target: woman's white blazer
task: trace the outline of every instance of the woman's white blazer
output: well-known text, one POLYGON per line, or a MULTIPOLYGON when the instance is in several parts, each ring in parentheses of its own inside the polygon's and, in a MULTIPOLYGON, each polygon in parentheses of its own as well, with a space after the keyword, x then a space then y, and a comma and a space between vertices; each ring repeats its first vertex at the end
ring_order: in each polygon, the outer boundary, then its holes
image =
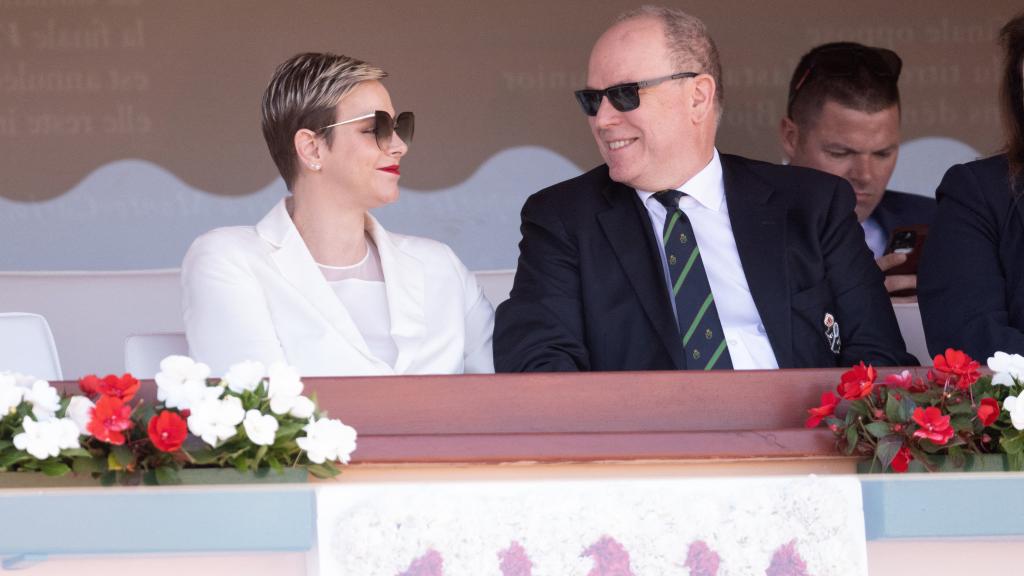
POLYGON ((433 240, 388 233, 370 214, 366 218, 366 227, 378 249, 385 282, 391 333, 398 351, 394 368, 372 354, 342 302, 327 283, 294 225, 282 200, 255 226, 214 229, 195 240, 183 261, 182 272, 184 319, 191 357, 209 365, 214 375, 223 375, 230 365, 248 359, 265 363, 284 362, 297 368, 303 376, 442 374, 469 372, 493 372, 492 346, 493 310, 473 276, 447 245, 433 240))

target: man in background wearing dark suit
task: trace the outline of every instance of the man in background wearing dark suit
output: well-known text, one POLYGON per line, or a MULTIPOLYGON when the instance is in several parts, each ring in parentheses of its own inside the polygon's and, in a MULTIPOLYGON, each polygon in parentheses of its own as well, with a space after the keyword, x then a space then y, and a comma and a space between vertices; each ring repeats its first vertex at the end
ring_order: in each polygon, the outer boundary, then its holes
POLYGON ((714 142, 722 108, 721 71, 716 48, 701 21, 676 9, 646 7, 627 13, 600 37, 590 55, 587 88, 576 93, 606 165, 532 195, 522 210, 520 257, 511 297, 498 308, 494 344, 496 369, 506 371, 796 368, 850 365, 862 360, 879 364, 914 364, 905 350, 882 280, 854 216, 854 195, 845 180, 813 170, 772 165, 718 153, 714 142))
MULTIPOLYGON (((791 164, 821 170, 849 180, 856 194, 856 216, 864 230, 867 243, 883 272, 903 263, 908 256, 900 253, 884 254, 890 234, 897 227, 931 224, 936 206, 933 198, 886 190, 896 164, 901 137, 900 126, 901 111, 898 84, 902 63, 895 51, 848 42, 837 42, 816 47, 803 56, 791 78, 786 117, 781 120, 780 133, 783 149, 791 164)), ((886 288, 890 293, 916 289, 917 275, 901 275, 886 276, 886 288)))

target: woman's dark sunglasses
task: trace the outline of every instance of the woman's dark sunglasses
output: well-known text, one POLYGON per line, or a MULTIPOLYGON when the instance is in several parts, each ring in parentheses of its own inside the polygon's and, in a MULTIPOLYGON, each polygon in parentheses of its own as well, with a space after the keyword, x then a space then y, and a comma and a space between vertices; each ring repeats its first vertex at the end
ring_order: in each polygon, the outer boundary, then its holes
POLYGON ((375 122, 373 130, 378 148, 386 152, 390 147, 392 135, 396 134, 407 145, 411 145, 414 133, 415 121, 413 112, 408 111, 400 113, 393 121, 389 112, 377 110, 375 112, 325 126, 319 129, 317 133, 325 131, 331 128, 348 124, 367 119, 374 118, 375 122))
POLYGON ((894 51, 882 48, 869 47, 855 44, 842 43, 834 46, 828 46, 808 55, 803 62, 805 68, 801 74, 794 76, 798 79, 791 85, 788 101, 788 109, 791 113, 794 101, 800 90, 814 77, 838 78, 856 76, 864 70, 876 77, 890 80, 897 83, 902 67, 902 60, 894 51))
POLYGON ((615 85, 602 90, 592 89, 586 89, 575 91, 576 98, 585 114, 589 116, 596 116, 598 112, 603 97, 607 97, 611 105, 620 112, 627 112, 637 109, 640 103, 639 89, 652 87, 670 80, 695 77, 700 74, 696 72, 683 72, 650 80, 615 85))

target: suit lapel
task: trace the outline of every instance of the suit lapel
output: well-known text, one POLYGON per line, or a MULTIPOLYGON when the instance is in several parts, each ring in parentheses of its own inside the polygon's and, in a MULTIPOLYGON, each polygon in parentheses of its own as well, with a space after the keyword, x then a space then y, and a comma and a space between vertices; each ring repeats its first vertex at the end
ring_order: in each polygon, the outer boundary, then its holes
POLYGON ((390 332, 398 350, 398 354, 394 368, 396 373, 406 373, 414 359, 418 356, 417 352, 426 334, 425 297, 425 272, 423 262, 406 252, 383 228, 372 216, 367 215, 367 227, 377 247, 385 280, 390 321, 390 332))
POLYGON ((657 256, 658 250, 649 219, 634 190, 622 184, 610 182, 603 193, 610 204, 609 209, 596 215, 598 220, 646 315, 678 369, 686 369, 680 338, 664 279, 664 272, 657 256))
POLYGON ((792 366, 791 306, 786 261, 786 210, 768 204, 773 191, 765 182, 756 178, 733 157, 721 155, 725 193, 733 233, 747 283, 779 366, 783 367, 792 366))
POLYGON ((305 243, 299 234, 287 211, 284 199, 256 226, 259 235, 278 248, 270 253, 270 258, 286 281, 320 313, 329 325, 339 332, 345 341, 369 360, 383 364, 369 350, 362 336, 351 317, 325 279, 313 259, 305 243))

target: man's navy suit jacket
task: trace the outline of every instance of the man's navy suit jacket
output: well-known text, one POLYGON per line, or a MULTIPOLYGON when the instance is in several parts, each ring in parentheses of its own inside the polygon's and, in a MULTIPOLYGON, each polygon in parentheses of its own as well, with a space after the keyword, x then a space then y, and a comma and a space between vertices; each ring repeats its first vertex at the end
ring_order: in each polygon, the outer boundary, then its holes
MULTIPOLYGON (((500 371, 634 370, 685 369, 683 350, 651 222, 634 189, 610 179, 605 165, 532 195, 523 207, 519 263, 511 296, 497 310, 494 344, 495 366, 500 371)), ((907 354, 879 270, 865 244, 863 233, 855 218, 853 191, 845 180, 813 170, 769 164, 721 154, 726 201, 744 274, 780 368, 849 366, 862 360, 880 365, 911 365, 917 362, 907 354), (841 351, 833 353, 825 333, 827 313, 840 323, 841 351)))
POLYGON ((934 217, 936 209, 936 202, 933 198, 912 194, 887 190, 871 215, 869 217, 879 224, 886 238, 888 238, 893 229, 904 226, 921 225, 930 225, 934 217))

